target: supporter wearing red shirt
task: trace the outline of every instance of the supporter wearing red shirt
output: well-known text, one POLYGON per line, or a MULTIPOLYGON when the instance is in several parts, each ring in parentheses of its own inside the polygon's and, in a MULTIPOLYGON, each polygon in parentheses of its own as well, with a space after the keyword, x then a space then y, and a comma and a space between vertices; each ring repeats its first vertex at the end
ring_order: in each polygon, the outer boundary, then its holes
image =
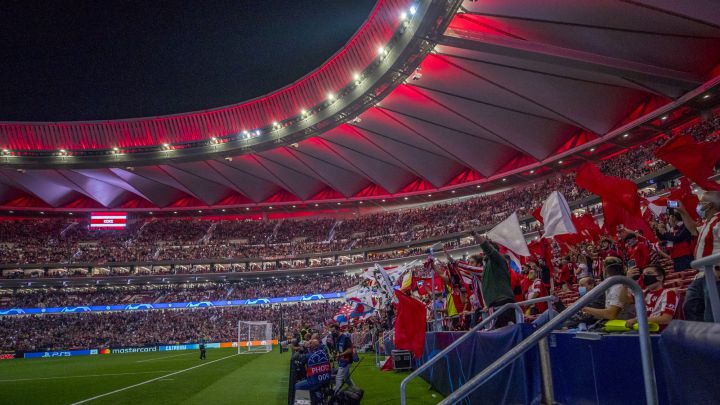
POLYGON ((556 272, 556 284, 555 288, 561 288, 564 284, 568 284, 574 271, 572 266, 568 257, 563 257, 561 263, 556 272))
MULTIPOLYGON (((672 320, 679 305, 679 299, 674 290, 666 289, 662 286, 665 277, 665 273, 662 267, 656 264, 652 264, 643 268, 642 277, 643 283, 646 287, 645 296, 646 311, 649 323, 657 323, 662 331, 672 320)), ((638 321, 635 317, 626 322, 626 326, 630 328, 638 321)))
POLYGON ((518 273, 512 270, 508 267, 508 271, 510 278, 510 285, 514 295, 515 302, 519 302, 523 300, 522 287, 522 280, 524 277, 518 273))
MULTIPOLYGON (((530 270, 527 279, 533 282, 527 292, 526 298, 529 300, 531 299, 543 297, 548 296, 548 292, 546 288, 541 279, 537 277, 537 274, 535 270, 530 270)), ((541 302, 533 305, 535 309, 537 314, 541 314, 547 310, 548 306, 547 302, 541 302)))
POLYGON ((531 270, 526 266, 523 266, 523 271, 521 275, 521 283, 520 281, 521 291, 523 296, 526 297, 529 289, 533 283, 527 276, 531 270))
POLYGON ((641 243, 635 233, 629 233, 625 238, 626 254, 628 262, 628 267, 635 267, 640 269, 644 268, 650 264, 650 250, 648 246, 644 241, 641 243), (634 264, 630 262, 634 260, 634 264))
POLYGON ((665 232, 658 232, 659 239, 667 242, 668 251, 673 262, 674 271, 683 271, 691 268, 690 264, 694 258, 693 254, 694 246, 691 233, 683 222, 682 215, 677 211, 670 215, 669 221, 673 231, 665 232))

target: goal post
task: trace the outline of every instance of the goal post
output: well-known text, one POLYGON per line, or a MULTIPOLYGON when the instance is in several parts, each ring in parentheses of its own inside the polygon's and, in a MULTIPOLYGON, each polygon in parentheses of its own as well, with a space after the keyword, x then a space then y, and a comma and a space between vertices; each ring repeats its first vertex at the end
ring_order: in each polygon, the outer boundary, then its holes
POLYGON ((272 323, 265 321, 238 321, 238 335, 237 344, 238 354, 255 353, 266 353, 272 351, 272 323))

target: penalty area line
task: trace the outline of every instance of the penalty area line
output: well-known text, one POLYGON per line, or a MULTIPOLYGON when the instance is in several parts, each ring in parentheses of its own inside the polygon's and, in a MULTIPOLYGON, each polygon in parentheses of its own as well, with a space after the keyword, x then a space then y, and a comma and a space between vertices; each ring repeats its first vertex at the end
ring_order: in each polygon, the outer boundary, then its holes
POLYGON ((76 405, 85 403, 120 392, 134 388, 175 375, 179 374, 201 367, 220 361, 233 357, 238 356, 238 354, 234 354, 222 358, 205 363, 200 364, 189 368, 181 370, 165 375, 158 377, 142 382, 118 389, 102 394, 89 398, 78 401, 71 404, 72 405, 76 405))
POLYGON ((61 379, 84 378, 114 376, 129 375, 148 374, 169 372, 174 370, 158 370, 154 371, 133 372, 125 373, 115 373, 99 374, 81 375, 65 376, 43 377, 30 378, 8 379, 0 380, 0 383, 7 382, 31 381, 46 380, 61 379))

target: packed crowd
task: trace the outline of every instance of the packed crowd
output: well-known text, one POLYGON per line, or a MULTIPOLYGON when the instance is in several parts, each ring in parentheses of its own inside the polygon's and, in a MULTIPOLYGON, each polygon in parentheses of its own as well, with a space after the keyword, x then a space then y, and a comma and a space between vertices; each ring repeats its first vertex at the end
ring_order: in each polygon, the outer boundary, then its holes
MULTIPOLYGON (((529 245, 532 254, 517 271, 513 271, 510 256, 501 254, 498 245, 480 235, 473 235, 482 250, 481 254, 461 262, 447 255, 444 261, 429 258, 424 268, 412 275, 412 282, 406 285, 404 291, 426 303, 428 319, 435 329, 465 330, 476 324, 485 310, 491 313, 506 304, 554 295, 562 299, 554 305, 558 312, 593 289, 604 279, 615 276, 627 277, 643 288, 646 313, 652 331, 661 331, 674 319, 711 322, 713 318, 706 283, 702 275, 690 268, 692 260, 720 252, 720 192, 706 192, 701 196, 693 215, 681 204, 647 216, 652 235, 620 225, 617 229, 603 231, 597 224, 594 233, 552 238, 551 242, 535 241, 529 245), (435 294, 427 287, 430 283, 428 268, 438 275, 434 282, 435 294)), ((634 298, 629 287, 617 283, 564 324, 566 328, 592 328, 614 331, 632 330, 637 323, 634 298)), ((549 309, 548 303, 540 302, 525 307, 525 314, 531 318, 549 309)), ((514 314, 509 311, 495 321, 495 326, 503 326, 514 321, 514 314)), ((715 266, 715 274, 720 288, 720 266, 715 266)))
POLYGON ((213 342, 232 342, 238 339, 238 320, 272 322, 274 337, 279 337, 281 317, 286 329, 297 329, 309 325, 315 328, 322 327, 323 321, 331 318, 341 305, 341 302, 328 302, 220 308, 207 309, 160 310, 125 312, 90 313, 52 315, 0 317, 0 330, 4 331, 0 336, 0 351, 37 351, 58 349, 122 347, 196 342, 201 338, 213 342))
POLYGON ((295 296, 344 291, 358 282, 355 275, 337 274, 327 275, 299 276, 216 283, 148 284, 139 285, 42 288, 0 289, 0 308, 24 308, 37 307, 48 308, 53 307, 142 303, 213 301, 295 296))
MULTIPOLYGON (((88 230, 85 224, 58 219, 5 221, 0 223, 0 263, 106 263, 130 261, 176 260, 212 258, 247 260, 254 258, 277 259, 304 254, 374 247, 441 236, 493 224, 515 210, 520 217, 528 217, 545 199, 550 191, 558 190, 571 202, 592 196, 575 185, 574 174, 562 172, 498 193, 420 208, 392 211, 341 220, 323 218, 318 219, 258 221, 242 220, 213 222, 200 219, 154 220, 134 224, 121 233, 88 230)), ((651 174, 665 167, 665 162, 653 158, 653 152, 665 139, 659 139, 630 149, 600 162, 599 167, 606 174, 635 179, 651 174)), ((684 129, 682 133, 703 140, 716 136, 720 126, 720 115, 715 115, 710 119, 684 129)), ((335 259, 326 258, 319 261, 260 265, 261 269, 310 267, 337 263, 335 259)))
MULTIPOLYGON (((401 291, 426 303, 426 316, 431 328, 438 330, 466 330, 481 320, 482 313, 491 313, 506 304, 551 295, 573 298, 553 304, 541 302, 526 306, 525 313, 530 318, 543 314, 551 307, 559 311, 564 310, 564 305, 591 291, 605 278, 617 276, 630 278, 643 289, 646 314, 655 331, 661 331, 674 319, 682 318, 697 321, 713 321, 704 279, 689 279, 695 272, 687 270, 688 264, 696 257, 707 254, 698 237, 705 228, 682 205, 649 218, 652 230, 659 242, 653 243, 650 236, 622 226, 608 233, 597 226, 598 234, 586 234, 576 239, 555 238, 545 246, 539 241, 529 244, 532 255, 517 271, 513 270, 509 256, 501 253, 500 246, 473 231, 473 237, 482 250, 481 254, 460 260, 447 255, 429 256, 425 264, 397 281, 401 291)), ((281 315, 288 330, 312 325, 318 329, 340 312, 341 303, 326 302, 318 304, 158 311, 91 313, 33 316, 0 316, 0 328, 8 332, 0 336, 0 350, 36 350, 49 348, 104 347, 189 342, 201 337, 211 340, 231 340, 238 320, 270 320, 274 325, 274 336, 278 336, 281 315)), ((204 299, 210 291, 218 291, 226 297, 247 293, 261 291, 271 295, 296 293, 298 286, 338 289, 367 282, 367 278, 338 275, 295 280, 250 281, 240 285, 217 285, 209 289, 204 285, 166 287, 164 297, 204 299)), ((638 322, 633 297, 626 285, 617 284, 565 323, 565 328, 610 328, 615 331, 631 330, 638 322)), ((713 227, 720 227, 720 192, 702 194, 696 213, 713 227)), ((389 306, 371 313, 369 325, 392 329, 393 312, 389 306)), ((491 327, 502 327, 515 321, 514 312, 508 311, 496 319, 491 327)), ((720 278, 719 266, 714 273, 720 278)), ((153 288, 139 288, 146 292, 153 288)), ((716 228, 711 235, 718 235, 716 228)))

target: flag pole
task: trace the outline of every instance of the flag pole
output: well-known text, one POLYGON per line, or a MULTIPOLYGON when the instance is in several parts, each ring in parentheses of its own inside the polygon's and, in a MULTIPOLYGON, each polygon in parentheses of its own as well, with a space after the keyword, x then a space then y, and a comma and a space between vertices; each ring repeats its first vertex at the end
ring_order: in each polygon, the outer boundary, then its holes
MULTIPOLYGON (((432 331, 436 333, 438 326, 438 315, 435 306, 436 299, 435 292, 435 273, 436 273, 434 261, 432 261, 431 264, 431 308, 433 316, 433 324, 432 331)), ((429 257, 433 258, 433 245, 429 250, 429 257)))

